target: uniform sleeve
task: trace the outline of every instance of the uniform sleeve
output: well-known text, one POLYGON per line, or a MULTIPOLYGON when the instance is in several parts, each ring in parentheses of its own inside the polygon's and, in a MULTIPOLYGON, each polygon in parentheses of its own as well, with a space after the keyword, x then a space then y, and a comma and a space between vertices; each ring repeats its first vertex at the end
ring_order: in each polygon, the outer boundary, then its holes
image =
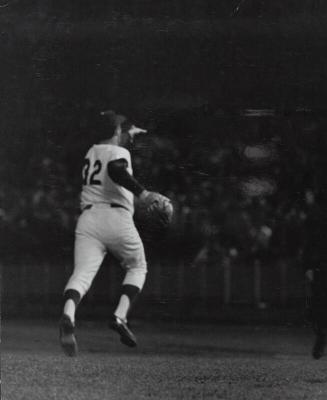
POLYGON ((127 170, 128 166, 128 162, 124 157, 119 159, 115 159, 109 162, 107 166, 107 171, 110 178, 117 184, 122 186, 133 193, 137 197, 141 194, 144 188, 127 170))

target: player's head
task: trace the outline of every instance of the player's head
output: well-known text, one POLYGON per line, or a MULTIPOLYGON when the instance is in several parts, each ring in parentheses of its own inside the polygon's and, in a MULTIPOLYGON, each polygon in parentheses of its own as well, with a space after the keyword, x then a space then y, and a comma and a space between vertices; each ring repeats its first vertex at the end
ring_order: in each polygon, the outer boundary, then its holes
POLYGON ((115 138, 118 144, 122 146, 126 147, 132 143, 136 135, 142 133, 146 133, 146 130, 139 128, 134 125, 128 120, 126 116, 116 113, 112 110, 107 110, 100 113, 102 139, 111 139, 115 138))

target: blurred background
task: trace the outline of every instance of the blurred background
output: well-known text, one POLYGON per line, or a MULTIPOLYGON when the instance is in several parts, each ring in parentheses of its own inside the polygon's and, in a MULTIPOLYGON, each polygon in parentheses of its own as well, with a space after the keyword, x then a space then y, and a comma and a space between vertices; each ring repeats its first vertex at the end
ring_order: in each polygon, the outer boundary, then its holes
MULTIPOLYGON (((60 316, 62 290, 72 270, 74 229, 78 214, 81 164, 94 132, 91 115, 96 109, 111 108, 128 115, 151 133, 137 139, 134 148, 134 173, 141 183, 172 198, 176 212, 172 227, 165 237, 148 237, 142 233, 142 222, 135 218, 143 236, 149 263, 148 281, 134 315, 144 318, 235 321, 302 322, 305 299, 304 270, 307 266, 304 250, 312 229, 310 214, 323 209, 322 201, 326 180, 326 64, 327 3, 320 0, 274 0, 214 1, 208 0, 106 1, 70 3, 49 0, 37 1, 4 0, 0 2, 2 95, 0 101, 1 209, 1 291, 2 313, 4 317, 56 317, 60 316)), ((80 310, 80 316, 86 318, 107 318, 117 298, 121 271, 113 258, 107 258, 80 310)))

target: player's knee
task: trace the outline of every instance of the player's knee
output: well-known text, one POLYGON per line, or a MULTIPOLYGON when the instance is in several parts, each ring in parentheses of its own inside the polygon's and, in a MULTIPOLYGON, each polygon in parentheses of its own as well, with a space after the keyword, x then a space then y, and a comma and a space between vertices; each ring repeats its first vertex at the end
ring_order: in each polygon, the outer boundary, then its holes
POLYGON ((126 259, 122 262, 122 267, 127 271, 136 271, 139 273, 147 274, 147 263, 145 258, 143 255, 138 257, 133 257, 126 259))
POLYGON ((123 282, 123 285, 130 285, 135 286, 141 290, 142 290, 145 282, 147 271, 146 263, 145 265, 140 265, 136 267, 128 269, 126 273, 125 278, 123 282))
POLYGON ((79 292, 81 298, 87 293, 90 288, 92 281, 90 281, 87 277, 80 274, 79 275, 75 275, 73 274, 68 283, 65 289, 65 291, 72 290, 79 292))

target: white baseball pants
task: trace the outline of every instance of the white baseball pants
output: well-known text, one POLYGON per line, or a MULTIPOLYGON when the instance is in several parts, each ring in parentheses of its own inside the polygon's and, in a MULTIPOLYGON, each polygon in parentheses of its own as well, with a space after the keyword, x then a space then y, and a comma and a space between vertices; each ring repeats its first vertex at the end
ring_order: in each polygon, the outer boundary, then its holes
POLYGON ((143 244, 138 232, 135 226, 131 212, 123 208, 113 208, 106 204, 98 204, 87 210, 83 211, 78 220, 75 233, 74 266, 74 270, 64 290, 72 289, 77 290, 80 294, 82 298, 89 289, 102 263, 107 251, 114 255, 120 262, 122 267, 126 270, 126 274, 123 283, 136 286, 141 290, 142 289, 146 278, 147 268, 143 244))

